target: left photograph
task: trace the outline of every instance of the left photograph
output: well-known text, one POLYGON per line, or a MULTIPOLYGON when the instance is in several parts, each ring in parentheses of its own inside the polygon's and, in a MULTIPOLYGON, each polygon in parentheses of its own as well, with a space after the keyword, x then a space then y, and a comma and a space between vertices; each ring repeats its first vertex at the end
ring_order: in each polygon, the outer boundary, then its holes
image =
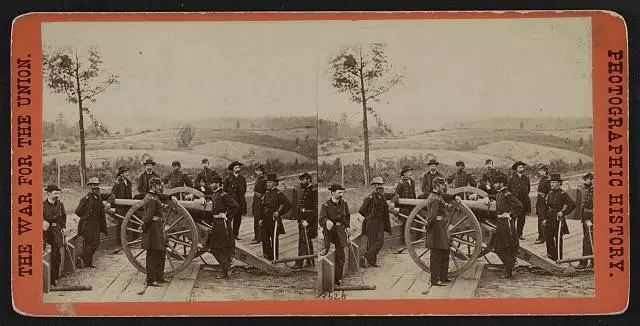
POLYGON ((317 103, 318 59, 281 33, 279 23, 235 22, 79 23, 42 23, 43 117, 43 290, 45 302, 164 302, 262 300, 302 300, 315 298, 318 217, 317 188, 317 103))

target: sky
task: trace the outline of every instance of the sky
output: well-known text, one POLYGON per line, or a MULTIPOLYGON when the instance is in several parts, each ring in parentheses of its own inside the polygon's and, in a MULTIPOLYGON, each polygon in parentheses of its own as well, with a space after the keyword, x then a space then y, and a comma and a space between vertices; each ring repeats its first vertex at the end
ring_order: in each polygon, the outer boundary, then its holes
MULTIPOLYGON (((413 130, 437 127, 446 122, 508 116, 529 117, 587 117, 592 115, 591 79, 591 22, 589 18, 560 18, 554 19, 411 20, 379 21, 241 22, 47 23, 42 25, 43 45, 76 47, 81 54, 90 46, 97 46, 102 56, 105 70, 119 75, 119 85, 102 94, 89 107, 97 118, 116 131, 128 126, 135 129, 168 122, 221 117, 312 116, 336 120, 343 111, 356 124, 361 117, 360 106, 331 87, 328 60, 344 46, 374 42, 387 44, 386 52, 390 61, 404 76, 403 84, 386 93, 373 107, 394 130, 413 130)), ((62 96, 51 93, 44 87, 44 118, 52 121, 60 111, 70 121, 77 121, 77 108, 66 102, 62 96)))

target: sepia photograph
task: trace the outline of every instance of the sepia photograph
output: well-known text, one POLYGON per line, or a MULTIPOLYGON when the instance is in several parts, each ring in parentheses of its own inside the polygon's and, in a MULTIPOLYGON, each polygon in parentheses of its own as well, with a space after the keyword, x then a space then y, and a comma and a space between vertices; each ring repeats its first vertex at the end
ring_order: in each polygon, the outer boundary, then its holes
POLYGON ((42 24, 43 110, 43 286, 45 303, 82 302, 176 302, 263 300, 299 300, 315 298, 317 217, 317 58, 295 38, 312 41, 292 28, 296 24, 237 22, 56 22, 42 24))
POLYGON ((593 149, 592 46, 591 19, 567 18, 342 22, 334 31, 329 24, 322 31, 333 35, 329 40, 319 38, 315 43, 322 63, 318 93, 319 268, 318 291, 324 296, 352 299, 511 298, 570 298, 595 296, 593 238, 593 149))

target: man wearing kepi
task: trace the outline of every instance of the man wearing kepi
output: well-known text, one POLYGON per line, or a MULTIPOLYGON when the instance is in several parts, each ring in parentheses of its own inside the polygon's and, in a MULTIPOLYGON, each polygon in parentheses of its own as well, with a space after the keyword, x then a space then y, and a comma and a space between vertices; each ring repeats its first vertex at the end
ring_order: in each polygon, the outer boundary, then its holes
POLYGON ((163 209, 166 205, 166 201, 171 200, 177 202, 176 198, 163 194, 163 181, 156 177, 149 180, 149 190, 145 197, 144 212, 144 216, 142 228, 142 248, 146 250, 146 269, 147 273, 146 282, 147 286, 158 286, 166 282, 164 279, 164 269, 166 254, 166 241, 164 232, 165 222, 163 219, 163 209))
POLYGON ((544 223, 544 234, 547 250, 547 256, 554 261, 562 258, 562 236, 569 233, 568 226, 564 217, 573 212, 576 206, 568 194, 561 189, 562 180, 560 174, 552 173, 550 176, 550 181, 551 189, 546 199, 546 211, 544 223))
MULTIPOLYGON (((115 199, 132 199, 132 183, 128 178, 129 168, 124 166, 118 167, 118 172, 116 175, 116 181, 115 181, 111 191, 112 196, 109 200, 109 204, 113 204, 115 199)), ((122 206, 116 206, 115 213, 123 217, 125 216, 129 208, 125 206, 121 205, 122 206)), ((117 232, 120 232, 121 227, 123 219, 118 218, 118 225, 117 232)))
POLYGON ((322 204, 319 215, 319 224, 323 227, 324 247, 319 255, 324 256, 328 253, 331 243, 335 244, 335 272, 334 283, 340 285, 342 282, 343 269, 345 261, 345 256, 344 249, 347 245, 347 234, 350 224, 350 212, 347 204, 342 198, 344 189, 341 185, 335 184, 328 188, 331 194, 331 198, 322 204))
POLYGON ((262 202, 266 189, 266 183, 264 173, 264 168, 262 165, 258 165, 254 171, 257 176, 254 186, 254 190, 253 191, 254 195, 252 203, 252 214, 254 218, 254 237, 251 242, 251 244, 261 243, 261 232, 259 222, 261 220, 263 212, 262 207, 262 202))
POLYGON ((235 246, 235 242, 231 220, 229 217, 236 215, 239 208, 238 204, 231 195, 225 192, 222 188, 222 179, 218 176, 211 177, 211 184, 205 196, 201 201, 206 200, 212 202, 212 232, 208 240, 211 253, 216 259, 220 265, 222 273, 215 278, 222 279, 228 277, 235 246))
POLYGON ((43 203, 43 226, 45 243, 48 243, 51 247, 51 257, 50 280, 51 285, 56 285, 59 278, 59 272, 61 260, 61 251, 65 244, 64 231, 66 227, 66 212, 63 204, 59 199, 61 189, 54 185, 48 185, 45 189, 47 198, 43 203))
POLYGON ((536 212, 538 219, 538 237, 534 243, 539 244, 544 243, 544 235, 543 222, 545 218, 546 208, 546 197, 549 192, 551 188, 548 174, 548 170, 547 166, 542 165, 538 171, 540 176, 540 180, 538 184, 537 192, 536 205, 536 212))
MULTIPOLYGON (((584 192, 582 206, 582 215, 581 220, 583 227, 583 232, 582 255, 585 256, 593 255, 593 224, 594 220, 593 203, 594 196, 593 189, 593 173, 589 172, 583 176, 584 186, 584 192)), ((578 269, 593 268, 594 259, 588 259, 586 260, 582 260, 577 267, 578 269)))
POLYGON ((150 179, 156 177, 160 177, 157 173, 153 171, 153 167, 157 164, 151 159, 147 159, 143 164, 145 167, 145 171, 138 176, 137 185, 137 189, 138 193, 137 197, 143 198, 149 190, 149 183, 150 179))
POLYGON ((465 168, 465 163, 460 160, 456 162, 457 172, 449 176, 447 181, 452 184, 453 187, 457 188, 467 186, 471 186, 476 187, 477 185, 476 181, 473 175, 464 170, 465 168))
MULTIPOLYGON (((415 185, 415 181, 411 178, 412 174, 413 168, 405 165, 402 169, 400 174, 401 178, 396 188, 395 194, 400 198, 416 199, 415 185)), ((401 215, 400 217, 403 223, 403 229, 406 222, 406 218, 410 213, 413 208, 412 206, 400 206, 399 209, 401 215)))
MULTIPOLYGON (((298 202, 298 234, 299 238, 298 245, 298 255, 301 256, 313 254, 313 241, 317 236, 317 190, 312 183, 312 176, 308 173, 302 173, 299 177, 301 193, 298 202)), ((312 267, 314 259, 312 257, 304 260, 297 260, 292 269, 312 267)))
POLYGON ((389 208, 386 201, 383 184, 385 183, 382 177, 375 177, 371 183, 374 188, 373 192, 365 198, 359 212, 364 218, 362 225, 362 234, 367 235, 367 250, 360 263, 365 268, 369 266, 378 267, 377 260, 377 256, 384 243, 384 232, 391 233, 391 229, 389 213, 389 208))
POLYGON ((431 271, 430 281, 433 286, 445 286, 449 281, 448 277, 449 255, 450 246, 449 237, 447 230, 446 210, 445 210, 453 196, 446 194, 446 182, 444 178, 440 177, 436 177, 432 181, 431 191, 427 199, 425 206, 428 212, 426 228, 427 234, 426 247, 430 249, 430 273, 431 271))
POLYGON ((479 184, 478 188, 484 191, 490 195, 495 195, 497 191, 495 189, 492 184, 492 181, 496 175, 503 173, 494 168, 492 159, 487 159, 485 162, 485 166, 487 170, 483 175, 479 184))
POLYGON ((172 161, 172 171, 167 174, 162 180, 164 184, 168 184, 168 188, 187 187, 191 187, 193 186, 190 179, 187 174, 181 171, 181 163, 178 161, 172 161))
POLYGON ((203 169, 197 173, 196 177, 195 177, 193 186, 199 189, 202 187, 208 187, 211 183, 213 177, 219 177, 218 173, 213 170, 209 168, 209 162, 207 158, 203 158, 201 162, 203 169))
POLYGON ((262 245, 264 257, 269 260, 273 260, 278 258, 279 245, 278 238, 278 234, 285 234, 285 230, 280 217, 287 213, 291 208, 291 203, 281 191, 277 187, 279 180, 275 173, 268 173, 265 180, 267 187, 263 201, 263 214, 260 221, 261 227, 262 245))
MULTIPOLYGON (((505 175, 501 174, 496 174, 492 182, 497 192, 495 196, 497 221, 496 224, 496 229, 490 245, 494 248, 496 253, 504 265, 504 274, 499 278, 511 278, 516 259, 515 257, 519 244, 515 218, 521 214, 523 207, 522 203, 506 188, 507 179, 505 175)), ((494 195, 489 197, 493 199, 494 195)))
POLYGON ((239 228, 240 230, 242 216, 247 214, 247 205, 245 197, 247 186, 246 179, 240 172, 243 164, 237 161, 233 161, 227 168, 230 172, 224 181, 223 190, 231 195, 238 204, 239 205, 239 209, 236 215, 232 216, 234 235, 235 239, 239 241, 239 228))
POLYGON ((101 194, 99 184, 98 178, 92 177, 87 181, 87 186, 91 189, 89 193, 82 197, 74 213, 80 217, 78 225, 78 234, 83 237, 83 246, 82 253, 79 258, 80 260, 79 268, 87 267, 96 268, 93 264, 93 257, 99 245, 100 239, 100 233, 107 235, 107 229, 105 215, 105 209, 109 208, 110 204, 103 204, 103 200, 106 200, 112 194, 101 194))
POLYGON ((523 231, 525 223, 526 214, 531 213, 531 204, 529 196, 530 188, 530 181, 527 175, 524 174, 526 163, 519 161, 512 165, 511 169, 514 171, 508 181, 507 189, 520 201, 523 206, 520 216, 514 216, 516 219, 517 233, 520 240, 524 240, 523 235, 523 231))

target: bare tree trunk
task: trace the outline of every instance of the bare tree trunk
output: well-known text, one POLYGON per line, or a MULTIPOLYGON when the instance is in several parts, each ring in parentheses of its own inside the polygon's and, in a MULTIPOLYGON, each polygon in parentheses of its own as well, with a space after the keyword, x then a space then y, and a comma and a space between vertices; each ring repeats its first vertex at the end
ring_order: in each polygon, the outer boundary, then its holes
POLYGON ((369 149, 369 137, 368 132, 367 111, 367 107, 366 92, 364 82, 363 62, 362 53, 362 49, 360 49, 359 75, 360 81, 361 100, 362 104, 363 116, 363 127, 364 149, 364 178, 365 186, 369 185, 370 172, 369 149))
POLYGON ((79 117, 80 141, 80 172, 82 187, 84 184, 86 179, 86 175, 85 140, 85 135, 83 115, 83 108, 82 95, 79 78, 79 63, 76 49, 75 53, 76 65, 75 73, 77 92, 78 101, 79 117))

